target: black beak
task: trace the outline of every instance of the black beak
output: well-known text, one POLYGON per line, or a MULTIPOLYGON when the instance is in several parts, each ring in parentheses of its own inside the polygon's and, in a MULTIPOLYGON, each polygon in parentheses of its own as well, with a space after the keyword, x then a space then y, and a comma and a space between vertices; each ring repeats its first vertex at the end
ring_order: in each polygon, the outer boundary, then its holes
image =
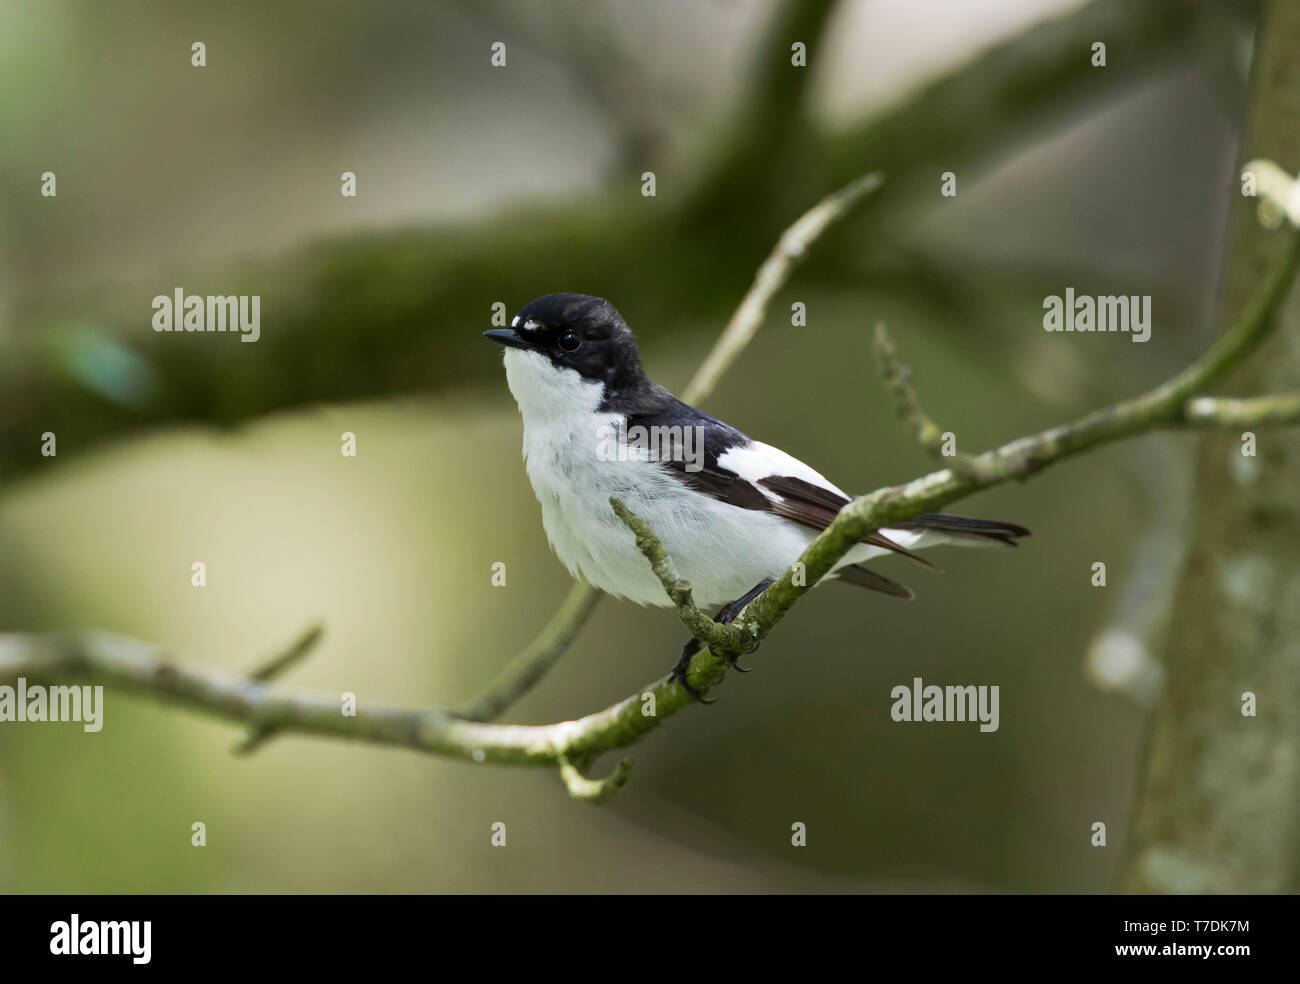
POLYGON ((528 349, 532 347, 530 343, 522 337, 513 329, 494 329, 483 332, 484 337, 505 346, 523 349, 528 349))

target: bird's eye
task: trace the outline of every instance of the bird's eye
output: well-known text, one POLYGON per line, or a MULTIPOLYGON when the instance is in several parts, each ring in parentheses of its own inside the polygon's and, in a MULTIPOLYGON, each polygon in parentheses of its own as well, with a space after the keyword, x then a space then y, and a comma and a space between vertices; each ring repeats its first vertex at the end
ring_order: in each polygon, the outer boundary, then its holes
POLYGON ((559 345, 562 350, 569 353, 575 352, 582 346, 582 339, 575 331, 566 331, 559 337, 559 345))

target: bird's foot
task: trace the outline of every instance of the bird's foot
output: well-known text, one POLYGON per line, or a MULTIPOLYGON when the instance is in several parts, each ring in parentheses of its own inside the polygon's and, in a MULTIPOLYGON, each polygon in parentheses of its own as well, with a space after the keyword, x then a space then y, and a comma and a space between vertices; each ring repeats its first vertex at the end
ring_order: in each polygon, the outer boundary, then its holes
MULTIPOLYGON (((731 624, 745 607, 752 600, 773 583, 772 579, 765 579, 756 585, 740 598, 733 601, 724 606, 713 619, 719 624, 731 624)), ((739 664, 737 655, 725 653, 719 654, 724 657, 733 669, 742 673, 749 673, 752 668, 743 667, 739 664)))
MULTIPOLYGON (((692 638, 684 644, 681 656, 670 674, 670 680, 680 683, 690 696, 698 702, 708 704, 715 703, 716 699, 707 699, 688 682, 686 676, 691 658, 702 648, 702 643, 697 638, 692 638)), ((719 624, 730 624, 748 604, 772 583, 772 579, 765 579, 740 598, 724 606, 713 619, 719 624)), ((720 654, 734 670, 747 674, 752 668, 741 666, 736 655, 723 652, 720 654)))
POLYGON ((692 637, 683 647, 681 656, 670 673, 670 680, 679 683, 682 687, 697 703, 710 704, 716 703, 716 698, 706 698, 687 681, 687 674, 691 659, 702 647, 699 640, 692 637))
POLYGON ((741 673, 750 673, 753 668, 740 665, 738 661, 738 657, 732 654, 724 653, 720 653, 732 669, 741 673))
MULTIPOLYGON (((716 698, 706 698, 688 682, 687 677, 690 660, 701 647, 699 640, 692 639, 683 646, 683 654, 670 673, 670 680, 679 683, 693 699, 702 704, 711 704, 716 703, 716 698)), ((725 653, 720 653, 727 661, 731 668, 741 673, 748 673, 753 669, 740 665, 736 656, 725 653)))

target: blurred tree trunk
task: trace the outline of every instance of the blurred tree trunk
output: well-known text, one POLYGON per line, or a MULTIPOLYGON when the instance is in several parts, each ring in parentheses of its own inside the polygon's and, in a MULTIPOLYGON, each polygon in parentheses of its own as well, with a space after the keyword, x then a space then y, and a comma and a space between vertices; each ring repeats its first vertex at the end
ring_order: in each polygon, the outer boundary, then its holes
MULTIPOLYGON (((1279 893, 1300 891, 1300 439, 1291 429, 1258 432, 1258 457, 1245 457, 1240 434, 1207 435, 1200 441, 1190 548, 1176 588, 1164 660, 1167 682, 1150 721, 1129 846, 1120 875, 1120 889, 1133 892, 1279 893), (1256 694, 1257 716, 1242 715, 1244 693, 1256 694)), ((1300 2, 1273 0, 1266 7, 1256 40, 1250 91, 1249 122, 1239 161, 1269 157, 1294 174, 1300 163, 1300 2)), ((1251 199, 1242 198, 1235 208, 1233 241, 1223 265, 1221 327, 1236 319, 1287 242, 1286 234, 1261 228, 1251 199)), ((1281 312, 1277 337, 1232 380, 1240 392, 1264 393, 1300 389, 1300 290, 1294 290, 1281 312)))

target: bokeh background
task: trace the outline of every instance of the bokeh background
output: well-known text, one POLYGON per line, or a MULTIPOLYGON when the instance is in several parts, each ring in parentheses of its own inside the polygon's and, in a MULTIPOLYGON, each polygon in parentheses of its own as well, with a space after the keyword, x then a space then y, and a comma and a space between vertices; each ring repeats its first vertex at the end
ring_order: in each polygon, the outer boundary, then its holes
MULTIPOLYGON (((283 685, 409 706, 466 701, 542 626, 571 583, 548 549, 519 455, 521 427, 494 348, 480 337, 498 300, 512 312, 536 295, 567 289, 610 297, 638 333, 651 375, 680 391, 783 227, 825 192, 870 169, 886 172, 886 190, 811 251, 706 409, 861 492, 933 467, 902 431, 874 372, 869 330, 886 320, 935 416, 973 449, 1050 425, 1154 383, 1189 360, 1211 336, 1255 8, 1246 2, 1179 8, 1148 2, 870 0, 782 5, 769 2, 193 3, 1 0, 0 14, 0 631, 101 627, 155 642, 183 659, 248 670, 320 619, 326 639, 283 685), (152 333, 150 298, 179 286, 195 294, 261 294, 262 341, 152 333), (1042 299, 1065 290, 1153 295, 1152 341, 1043 333, 1042 299), (791 40, 808 43, 808 67, 789 65, 791 40), (1109 43, 1108 66, 1089 65, 1091 41, 1109 43), (357 457, 339 455, 340 432, 357 434, 357 457), (193 561, 207 563, 208 587, 190 587, 193 561), (944 170, 957 172, 957 197, 938 194, 944 170), (39 456, 45 430, 57 432, 57 458, 39 456), (345 170, 358 174, 356 199, 338 193, 345 170), (57 198, 38 194, 45 170, 57 173, 57 198), (207 68, 190 66, 192 42, 206 43, 207 68), (640 195, 643 171, 656 171, 657 196, 640 195), (793 301, 807 304, 807 326, 789 324, 793 301), (490 66, 495 41, 507 43, 507 67, 490 66), (507 586, 492 587, 492 563, 507 564, 507 586)), ((467 765, 402 751, 290 736, 236 758, 237 727, 110 690, 102 733, 71 725, 0 725, 0 889, 8 892, 1107 891, 1114 879, 1130 807, 1146 691, 1124 682, 1155 642, 1186 516, 1190 438, 1160 434, 1112 447, 962 503, 958 511, 1026 523, 1036 534, 1015 553, 949 552, 942 575, 883 561, 920 593, 910 605, 832 584, 802 602, 712 707, 685 711, 636 749, 633 784, 607 808, 571 802, 551 771, 467 765), (1001 686, 1001 729, 892 723, 890 689, 913 679, 1001 686), (489 846, 493 822, 508 823, 508 848, 489 846), (1090 586, 1093 562, 1108 564, 1110 587, 1090 586), (808 847, 790 846, 792 822, 808 824, 808 847), (1095 821, 1107 823, 1110 847, 1090 846, 1095 821), (207 824, 208 847, 189 845, 193 821, 207 824)), ((507 718, 544 723, 600 709, 668 670, 683 639, 674 616, 606 600, 563 662, 507 718)))

